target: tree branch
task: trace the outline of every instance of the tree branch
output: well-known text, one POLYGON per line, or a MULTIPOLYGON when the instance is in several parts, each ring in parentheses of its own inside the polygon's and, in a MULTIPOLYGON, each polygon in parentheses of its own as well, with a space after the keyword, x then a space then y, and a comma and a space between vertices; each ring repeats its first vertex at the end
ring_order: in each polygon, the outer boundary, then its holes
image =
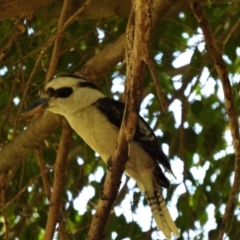
POLYGON ((17 20, 15 23, 14 21, 15 27, 13 30, 11 35, 2 49, 0 49, 0 64, 3 61, 6 56, 6 54, 17 41, 19 35, 23 33, 25 31, 25 27, 23 23, 22 24, 22 19, 17 19, 17 20))
POLYGON ((31 1, 25 0, 21 1, 15 0, 8 1, 0 0, 0 7, 1 5, 0 12, 0 20, 11 17, 19 15, 24 13, 31 12, 45 5, 49 4, 54 1, 57 1, 55 0, 43 0, 39 1, 37 0, 31 1))
POLYGON ((0 174, 4 173, 7 170, 11 169, 17 162, 22 160, 29 151, 33 150, 42 143, 45 138, 54 131, 59 124, 60 115, 55 115, 49 112, 45 112, 45 113, 30 123, 25 131, 14 138, 12 142, 8 143, 0 152, 0 174))
POLYGON ((121 180, 122 175, 124 170, 124 166, 131 153, 128 150, 134 135, 137 124, 140 104, 142 95, 142 89, 144 65, 143 59, 148 52, 148 46, 150 38, 152 10, 152 1, 144 0, 136 0, 135 5, 133 2, 133 11, 127 24, 132 26, 126 28, 131 32, 126 34, 127 38, 126 46, 132 46, 132 53, 128 47, 126 53, 128 59, 127 74, 127 82, 125 91, 126 93, 126 104, 122 123, 117 141, 117 146, 111 159, 111 171, 108 171, 102 192, 102 197, 99 201, 96 212, 92 221, 89 233, 88 240, 94 240, 103 239, 106 227, 110 213, 117 195, 121 180), (135 24, 133 24, 132 16, 135 16, 135 24), (131 33, 134 27, 134 35, 131 33))
POLYGON ((105 73, 114 66, 118 63, 123 60, 124 56, 124 50, 125 52, 124 45, 125 35, 121 35, 116 41, 111 43, 105 48, 96 56, 91 59, 85 64, 81 70, 75 72, 75 74, 81 77, 85 78, 89 80, 95 81, 99 80, 99 77, 105 73))
POLYGON ((240 182, 240 141, 238 120, 234 104, 231 86, 225 62, 224 61, 214 38, 211 28, 207 19, 200 3, 200 1, 196 0, 189 0, 190 7, 191 7, 194 14, 202 30, 204 35, 205 41, 208 47, 214 62, 216 70, 220 78, 222 83, 225 100, 225 106, 227 113, 229 121, 229 125, 233 141, 234 148, 235 154, 235 172, 233 184, 229 198, 226 207, 218 237, 218 240, 222 240, 225 230, 226 232, 226 224, 230 216, 234 201, 239 190, 238 190, 240 182))
POLYGON ((46 196, 47 196, 48 200, 50 200, 51 194, 51 190, 50 185, 48 180, 47 171, 48 173, 47 169, 48 170, 45 164, 45 163, 42 150, 41 146, 38 146, 36 149, 36 154, 38 159, 39 165, 41 171, 42 179, 43 184, 46 196))
MULTIPOLYGON (((50 21, 56 20, 59 18, 61 9, 61 1, 51 0, 41 0, 43 1, 35 0, 30 1, 28 0, 20 0, 22 1, 14 0, 0 0, 0 20, 8 18, 15 17, 23 13, 28 14, 28 13, 33 14, 41 12, 46 11, 45 7, 53 2, 58 2, 59 4, 56 3, 52 12, 48 19, 50 21)), ((99 0, 92 0, 90 8, 86 9, 80 17, 79 15, 79 19, 98 19, 109 18, 117 16, 122 17, 128 17, 131 7, 131 1, 127 0, 114 0, 116 1, 108 0, 103 1, 99 0)), ((230 1, 226 0, 210 0, 212 1, 205 0, 201 0, 202 4, 208 4, 206 5, 233 3, 239 3, 240 0, 234 0, 230 1)), ((71 16, 84 2, 84 0, 73 1, 69 13, 71 16)), ((187 5, 187 0, 183 0, 178 2, 177 8, 182 8, 179 10, 184 10, 187 5)), ((172 9, 173 12, 169 14, 173 14, 176 10, 172 9)), ((155 1, 157 4, 163 1, 155 1)))
MULTIPOLYGON (((0 20, 19 15, 25 13, 31 13, 35 11, 37 13, 46 11, 47 10, 43 7, 48 5, 53 2, 57 2, 51 12, 51 17, 50 15, 48 21, 59 20, 60 14, 62 7, 62 1, 50 0, 42 0, 44 1, 35 0, 31 1, 27 0, 22 0, 20 1, 16 0, 12 0, 8 1, 0 0, 0 20)), ((108 0, 101 1, 97 0, 92 0, 92 2, 89 9, 85 9, 83 15, 78 19, 92 19, 107 18, 115 16, 123 16, 127 17, 129 13, 131 6, 131 1, 127 0, 116 1, 108 0)), ((68 12, 70 16, 85 3, 85 0, 79 0, 77 1, 73 1, 68 12)))
POLYGON ((65 172, 67 160, 71 139, 72 134, 72 130, 68 123, 67 123, 65 119, 64 118, 63 128, 58 150, 56 160, 54 167, 54 175, 53 192, 52 192, 50 201, 48 217, 46 226, 45 231, 44 240, 52 240, 57 222, 59 221, 61 197, 61 193, 65 182, 65 172))

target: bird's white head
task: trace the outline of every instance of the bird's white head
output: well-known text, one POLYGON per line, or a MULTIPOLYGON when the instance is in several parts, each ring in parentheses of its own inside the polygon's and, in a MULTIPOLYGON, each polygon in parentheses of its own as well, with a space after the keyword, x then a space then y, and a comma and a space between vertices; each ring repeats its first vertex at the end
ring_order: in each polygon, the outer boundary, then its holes
POLYGON ((93 103, 98 99, 105 96, 97 89, 97 86, 92 82, 88 81, 76 76, 63 75, 55 78, 48 82, 45 86, 43 91, 41 95, 41 99, 38 100, 28 107, 23 113, 25 115, 30 115, 38 113, 46 109, 46 110, 65 116, 66 114, 70 114, 85 108, 89 106, 93 103))

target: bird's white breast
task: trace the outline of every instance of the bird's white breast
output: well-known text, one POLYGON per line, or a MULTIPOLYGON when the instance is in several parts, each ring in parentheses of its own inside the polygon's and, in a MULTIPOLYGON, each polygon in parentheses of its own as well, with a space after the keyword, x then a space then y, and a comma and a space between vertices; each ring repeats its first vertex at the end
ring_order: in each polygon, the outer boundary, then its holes
POLYGON ((73 114, 69 114, 65 115, 68 121, 71 126, 84 141, 95 151, 100 155, 105 162, 106 162, 113 153, 115 147, 118 134, 118 128, 111 124, 101 112, 94 106, 91 106, 84 109, 78 111, 73 114))

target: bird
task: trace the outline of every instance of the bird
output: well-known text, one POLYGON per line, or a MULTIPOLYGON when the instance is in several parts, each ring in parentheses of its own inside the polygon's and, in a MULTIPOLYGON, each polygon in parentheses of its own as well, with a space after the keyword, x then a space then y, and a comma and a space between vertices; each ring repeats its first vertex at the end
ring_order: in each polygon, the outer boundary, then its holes
MULTIPOLYGON (((64 116, 72 128, 94 151, 98 153, 105 163, 107 164, 113 153, 115 148, 118 135, 123 117, 125 104, 123 102, 115 100, 104 95, 98 88, 96 84, 92 82, 75 75, 62 75, 54 78, 46 83, 40 98, 28 107, 22 113, 26 116, 42 112, 47 111, 64 116)), ((169 211, 162 194, 162 188, 170 189, 170 182, 160 166, 165 170, 174 175, 171 168, 169 160, 161 149, 156 136, 145 120, 139 115, 136 131, 132 141, 129 147, 130 155, 125 165, 124 172, 130 177, 135 180, 140 190, 145 196, 150 207, 158 229, 163 232, 167 239, 172 239, 173 236, 180 237, 179 231, 172 218, 169 211)))

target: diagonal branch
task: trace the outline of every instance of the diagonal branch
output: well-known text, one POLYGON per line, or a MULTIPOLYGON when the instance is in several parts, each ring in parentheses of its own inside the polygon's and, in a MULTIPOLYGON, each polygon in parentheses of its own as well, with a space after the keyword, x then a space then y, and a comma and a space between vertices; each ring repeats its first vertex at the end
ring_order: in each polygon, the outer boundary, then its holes
POLYGON ((2 64, 2 62, 6 56, 7 53, 15 43, 16 41, 17 43, 18 36, 24 32, 25 30, 25 28, 22 22, 23 20, 20 18, 19 20, 18 18, 16 22, 14 22, 15 26, 14 30, 13 30, 11 35, 2 49, 0 49, 0 61, 2 64))
POLYGON ((154 64, 154 62, 151 57, 148 56, 148 57, 145 61, 149 69, 153 80, 155 85, 158 98, 160 102, 162 108, 162 112, 165 113, 167 112, 167 105, 165 100, 164 97, 158 76, 157 70, 154 64))
POLYGON ((205 40, 213 59, 215 66, 217 72, 221 80, 223 88, 225 100, 225 106, 227 113, 229 121, 229 125, 233 141, 234 148, 235 154, 235 172, 233 184, 229 198, 226 207, 218 237, 218 240, 222 240, 225 230, 226 232, 226 224, 231 214, 234 201, 239 190, 238 190, 240 182, 240 141, 238 120, 235 108, 233 99, 231 86, 225 62, 224 61, 214 38, 211 28, 203 10, 199 0, 189 0, 190 7, 191 7, 196 18, 203 32, 205 40))
POLYGON ((117 195, 121 180, 122 175, 124 170, 124 166, 129 156, 128 147, 134 135, 137 124, 139 110, 142 94, 142 89, 144 66, 144 61, 142 60, 147 51, 150 38, 152 10, 152 0, 136 0, 135 5, 133 2, 133 10, 135 10, 135 21, 134 34, 132 34, 133 26, 131 17, 129 23, 131 26, 126 28, 131 32, 126 34, 126 36, 130 36, 127 40, 126 46, 132 46, 132 53, 129 48, 126 52, 128 60, 127 73, 127 82, 125 91, 126 95, 126 104, 122 123, 117 142, 117 146, 111 159, 111 171, 108 171, 102 192, 101 198, 99 201, 96 212, 91 225, 89 233, 88 240, 92 240, 103 239, 106 227, 110 213, 117 195))
POLYGON ((30 123, 25 131, 14 138, 12 142, 8 143, 0 152, 0 174, 4 173, 5 171, 10 169, 19 161, 21 161, 28 152, 34 149, 41 144, 44 139, 54 131, 59 124, 60 115, 55 115, 49 112, 45 112, 45 113, 30 123))

